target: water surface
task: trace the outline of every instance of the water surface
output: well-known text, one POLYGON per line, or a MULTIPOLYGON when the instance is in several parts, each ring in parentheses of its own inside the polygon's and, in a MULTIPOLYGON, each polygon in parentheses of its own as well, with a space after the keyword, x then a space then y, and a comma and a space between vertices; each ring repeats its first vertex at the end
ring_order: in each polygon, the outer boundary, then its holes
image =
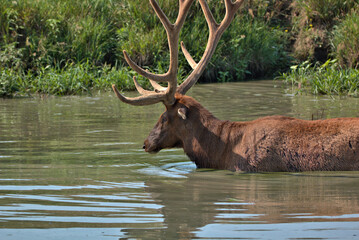
MULTIPOLYGON (((121 103, 112 92, 90 96, 5 99, 0 99, 0 239, 223 239, 359 239, 359 172, 264 173, 250 174, 241 174, 228 171, 197 170, 180 149, 165 150, 155 155, 146 154, 142 149, 143 141, 165 108, 160 104, 144 107, 135 107, 121 103)), ((359 98, 295 96, 271 81, 257 81, 255 82, 197 85, 189 93, 219 118, 233 120, 249 120, 268 115, 284 115, 307 119, 342 117, 359 117, 359 98)))

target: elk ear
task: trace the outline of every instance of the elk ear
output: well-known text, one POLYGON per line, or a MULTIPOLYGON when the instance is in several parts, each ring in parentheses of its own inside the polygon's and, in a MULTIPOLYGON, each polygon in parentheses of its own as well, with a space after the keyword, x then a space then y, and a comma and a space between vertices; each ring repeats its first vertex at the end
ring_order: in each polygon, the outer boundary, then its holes
POLYGON ((178 115, 184 120, 186 120, 187 116, 186 117, 187 112, 187 108, 183 107, 179 107, 181 108, 178 108, 178 115))

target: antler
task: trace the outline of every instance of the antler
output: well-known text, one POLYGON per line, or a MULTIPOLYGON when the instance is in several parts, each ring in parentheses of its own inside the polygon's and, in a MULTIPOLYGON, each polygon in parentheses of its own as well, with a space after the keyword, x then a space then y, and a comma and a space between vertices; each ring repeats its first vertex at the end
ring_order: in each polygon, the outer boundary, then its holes
POLYGON ((179 12, 175 23, 172 24, 159 6, 156 0, 149 0, 152 6, 164 27, 166 31, 170 53, 170 64, 168 72, 164 74, 154 74, 147 71, 137 65, 128 55, 126 51, 123 51, 126 62, 139 74, 149 79, 155 91, 148 91, 143 89, 138 83, 135 77, 133 78, 136 88, 141 96, 134 98, 128 98, 123 96, 118 90, 115 85, 111 85, 114 91, 120 100, 126 103, 134 105, 147 105, 157 103, 162 101, 166 105, 172 105, 176 101, 174 96, 176 92, 184 94, 195 84, 209 62, 214 52, 220 38, 225 30, 229 25, 233 18, 235 13, 241 5, 244 0, 236 0, 233 4, 231 0, 225 0, 226 13, 224 18, 220 24, 216 22, 205 0, 199 0, 202 9, 209 27, 209 37, 206 49, 198 65, 193 59, 185 47, 183 42, 181 42, 181 48, 187 60, 193 69, 192 73, 188 76, 184 82, 177 88, 178 54, 178 46, 179 32, 182 27, 188 11, 194 0, 179 0, 179 12), (168 86, 166 89, 157 83, 160 82, 168 82, 168 86))
POLYGON ((203 72, 210 60, 223 33, 228 27, 233 19, 236 12, 242 4, 244 0, 236 0, 233 4, 231 0, 225 0, 226 13, 224 18, 220 24, 217 23, 212 14, 205 0, 199 0, 200 4, 205 16, 209 29, 209 36, 206 48, 204 53, 201 59, 197 64, 190 55, 185 46, 183 42, 181 42, 181 47, 184 54, 188 62, 193 69, 192 73, 188 76, 184 82, 178 87, 177 92, 184 94, 195 84, 203 72))

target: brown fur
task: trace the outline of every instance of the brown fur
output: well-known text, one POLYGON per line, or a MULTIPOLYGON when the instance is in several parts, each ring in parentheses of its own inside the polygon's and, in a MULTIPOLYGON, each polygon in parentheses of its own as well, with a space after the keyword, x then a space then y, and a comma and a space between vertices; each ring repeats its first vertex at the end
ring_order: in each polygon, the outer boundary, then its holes
POLYGON ((191 160, 200 168, 208 168, 255 172, 262 171, 330 171, 359 170, 359 118, 341 118, 310 121, 281 116, 272 116, 246 122, 238 122, 222 121, 216 118, 193 98, 177 94, 174 106, 167 106, 167 111, 163 114, 146 140, 144 146, 147 152, 157 152, 163 148, 182 147, 191 160), (179 108, 185 111, 186 119, 181 118, 178 114, 179 108))

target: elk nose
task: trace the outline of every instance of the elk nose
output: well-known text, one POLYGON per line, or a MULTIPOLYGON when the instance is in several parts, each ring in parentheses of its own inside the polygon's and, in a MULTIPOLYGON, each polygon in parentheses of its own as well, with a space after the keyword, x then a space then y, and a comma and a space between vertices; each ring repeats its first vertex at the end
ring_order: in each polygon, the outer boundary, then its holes
POLYGON ((142 148, 145 149, 146 149, 146 145, 144 143, 142 148))

